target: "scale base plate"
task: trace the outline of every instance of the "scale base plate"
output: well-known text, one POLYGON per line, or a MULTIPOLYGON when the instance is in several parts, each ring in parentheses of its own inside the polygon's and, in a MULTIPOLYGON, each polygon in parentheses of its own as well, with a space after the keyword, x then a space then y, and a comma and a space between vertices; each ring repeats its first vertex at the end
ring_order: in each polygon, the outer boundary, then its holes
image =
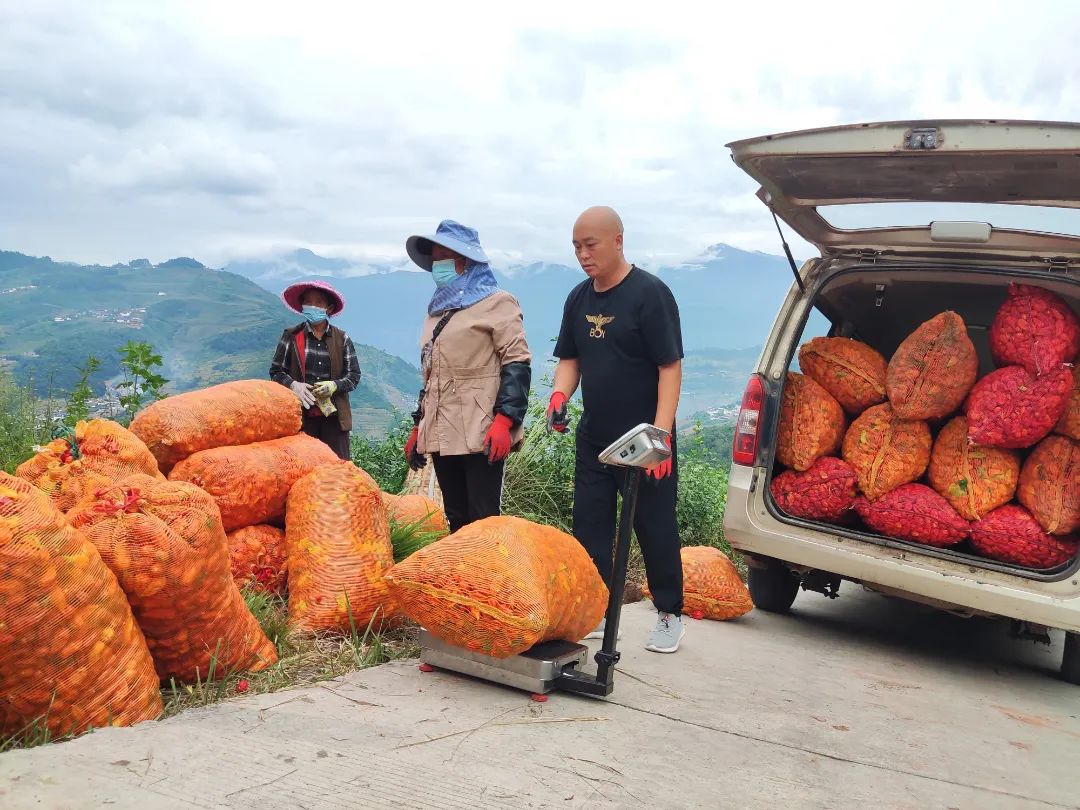
POLYGON ((420 661, 431 666, 464 674, 537 694, 547 694, 556 688, 556 680, 567 667, 580 669, 587 660, 589 648, 581 644, 564 641, 543 642, 520 654, 506 659, 498 659, 448 644, 422 629, 420 635, 420 661))

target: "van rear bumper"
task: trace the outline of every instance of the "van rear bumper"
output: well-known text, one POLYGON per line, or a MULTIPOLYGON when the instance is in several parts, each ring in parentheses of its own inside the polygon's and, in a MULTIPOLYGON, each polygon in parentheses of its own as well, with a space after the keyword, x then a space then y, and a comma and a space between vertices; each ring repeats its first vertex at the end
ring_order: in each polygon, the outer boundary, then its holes
POLYGON ((1080 633, 1080 574, 1055 581, 1038 581, 921 554, 917 549, 878 545, 822 530, 812 530, 780 522, 769 513, 764 500, 765 469, 731 465, 724 523, 725 534, 733 549, 780 560, 799 566, 831 573, 850 579, 981 612, 1013 618, 1080 633))

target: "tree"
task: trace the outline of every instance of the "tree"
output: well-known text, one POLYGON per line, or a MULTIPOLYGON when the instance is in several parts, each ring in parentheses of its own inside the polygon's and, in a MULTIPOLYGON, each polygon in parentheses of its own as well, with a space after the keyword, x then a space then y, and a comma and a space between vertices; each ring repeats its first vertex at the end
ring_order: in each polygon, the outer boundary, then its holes
POLYGON ((89 403, 93 396, 93 390, 89 380, 101 365, 101 361, 93 355, 88 355, 83 366, 78 367, 79 379, 69 396, 67 406, 67 412, 63 422, 65 426, 74 428, 78 421, 87 419, 89 415, 89 403))
POLYGON ((124 410, 127 423, 131 421, 145 401, 155 401, 164 398, 163 387, 170 381, 158 374, 155 370, 163 365, 161 356, 156 354, 149 343, 128 341, 120 350, 121 359, 120 363, 124 379, 116 386, 120 403, 124 410))

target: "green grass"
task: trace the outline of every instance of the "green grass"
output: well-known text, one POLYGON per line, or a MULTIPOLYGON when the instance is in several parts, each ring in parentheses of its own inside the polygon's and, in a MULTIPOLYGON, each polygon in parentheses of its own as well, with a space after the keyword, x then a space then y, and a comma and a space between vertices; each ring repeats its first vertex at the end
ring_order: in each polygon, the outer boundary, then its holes
POLYGON ((446 533, 442 531, 428 530, 424 529, 423 525, 431 515, 429 514, 414 522, 408 523, 399 523, 391 518, 390 522, 391 536, 395 564, 402 561, 421 549, 442 538, 446 533))

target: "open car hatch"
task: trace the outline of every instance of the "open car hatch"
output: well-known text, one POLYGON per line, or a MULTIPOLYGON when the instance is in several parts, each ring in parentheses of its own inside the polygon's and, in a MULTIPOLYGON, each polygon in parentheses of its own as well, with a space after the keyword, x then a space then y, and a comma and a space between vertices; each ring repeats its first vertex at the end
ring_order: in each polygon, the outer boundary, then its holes
POLYGON ((1057 268, 1080 267, 1080 234, 1052 233, 1056 219, 1047 217, 1047 232, 1037 228, 996 227, 994 222, 940 221, 922 224, 843 228, 831 221, 826 207, 876 203, 983 204, 1000 210, 1002 205, 1080 210, 1080 124, 989 120, 877 122, 758 137, 729 143, 734 162, 761 185, 758 196, 798 233, 826 255, 865 252, 937 256, 990 255, 1040 261, 1057 268))

